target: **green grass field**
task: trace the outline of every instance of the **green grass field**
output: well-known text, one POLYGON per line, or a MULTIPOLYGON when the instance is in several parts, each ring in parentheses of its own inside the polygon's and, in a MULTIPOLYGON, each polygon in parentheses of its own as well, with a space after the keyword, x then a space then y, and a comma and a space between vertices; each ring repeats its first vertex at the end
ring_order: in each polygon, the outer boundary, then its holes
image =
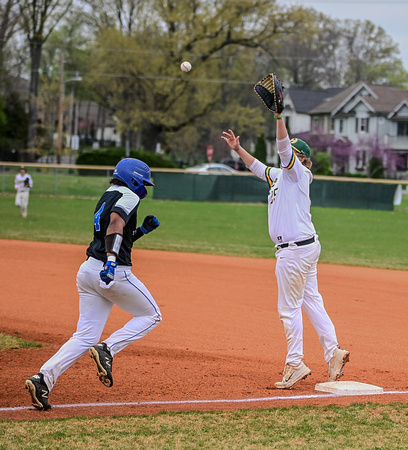
MULTIPOLYGON (((219 203, 184 202, 153 200, 148 197, 140 203, 139 213, 139 223, 147 213, 156 215, 162 224, 157 230, 137 242, 137 248, 269 258, 274 257, 275 250, 268 234, 267 223, 267 208, 265 204, 219 203)), ((404 203, 394 211, 382 211, 312 207, 313 220, 322 245, 322 254, 319 262, 338 264, 408 270, 408 239, 404 238, 408 222, 408 198, 404 197, 404 203)), ((23 220, 14 204, 14 196, 4 193, 0 198, 0 238, 82 244, 87 245, 92 238, 93 213, 97 198, 73 198, 31 195, 28 218, 23 220)))
POLYGON ((14 422, 8 421, 0 421, 0 449, 193 449, 257 449, 261 448, 276 449, 311 449, 315 450, 342 449, 402 449, 408 447, 407 422, 408 404, 379 405, 380 404, 355 404, 345 408, 340 406, 275 408, 259 410, 242 410, 234 412, 203 412, 163 413, 147 416, 99 418, 74 418, 57 420, 25 421, 14 422))
MULTIPOLYGON (((0 420, 0 449, 29 449, 33 448, 74 449, 193 449, 197 448, 236 449, 262 448, 331 449, 408 449, 408 404, 381 405, 368 403, 346 406, 270 408, 261 410, 242 410, 235 412, 205 412, 163 413, 147 416, 99 418, 77 418, 49 420, 45 414, 39 412, 38 421, 20 421, 0 420)), ((139 219, 150 213, 159 217, 162 227, 136 243, 142 248, 270 258, 274 257, 274 249, 268 235, 266 205, 158 201, 147 198, 140 206, 139 219)), ((408 270, 408 240, 406 234, 408 219, 408 202, 405 195, 404 203, 393 212, 319 208, 312 208, 313 219, 323 247, 321 262, 408 270)), ((68 198, 31 195, 28 218, 23 220, 14 204, 14 196, 8 193, 0 195, 0 238, 60 242, 87 245, 92 237, 93 211, 97 198, 68 198)), ((13 341, 8 348, 27 344, 13 341)))

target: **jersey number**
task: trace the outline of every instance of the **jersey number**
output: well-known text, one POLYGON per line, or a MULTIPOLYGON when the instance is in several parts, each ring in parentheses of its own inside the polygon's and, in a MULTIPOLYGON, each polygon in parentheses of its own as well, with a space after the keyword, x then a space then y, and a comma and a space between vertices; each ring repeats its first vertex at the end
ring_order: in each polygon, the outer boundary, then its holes
POLYGON ((103 211, 105 206, 105 202, 104 202, 99 210, 95 213, 94 218, 94 223, 95 229, 98 233, 100 230, 100 217, 103 211))

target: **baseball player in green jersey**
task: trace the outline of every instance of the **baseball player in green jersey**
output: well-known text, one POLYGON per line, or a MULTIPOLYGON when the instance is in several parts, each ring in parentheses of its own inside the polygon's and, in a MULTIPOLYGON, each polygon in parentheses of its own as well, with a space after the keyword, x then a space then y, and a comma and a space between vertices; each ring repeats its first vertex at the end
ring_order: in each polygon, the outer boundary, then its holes
POLYGON ((290 140, 281 114, 274 114, 277 121, 277 148, 281 163, 281 168, 268 167, 243 149, 238 136, 231 130, 224 132, 222 137, 232 150, 236 152, 250 170, 269 184, 268 209, 269 234, 276 247, 276 268, 275 273, 278 286, 278 311, 280 319, 283 324, 287 342, 287 353, 282 381, 274 383, 277 389, 290 389, 294 384, 310 375, 311 371, 303 361, 303 332, 302 309, 307 313, 318 335, 324 351, 324 357, 328 365, 328 381, 337 381, 343 374, 343 367, 349 359, 349 352, 339 347, 334 326, 325 309, 322 297, 318 291, 317 272, 317 264, 321 249, 320 243, 311 219, 310 208, 309 188, 313 178, 311 171, 310 148, 305 142, 299 139, 290 140))

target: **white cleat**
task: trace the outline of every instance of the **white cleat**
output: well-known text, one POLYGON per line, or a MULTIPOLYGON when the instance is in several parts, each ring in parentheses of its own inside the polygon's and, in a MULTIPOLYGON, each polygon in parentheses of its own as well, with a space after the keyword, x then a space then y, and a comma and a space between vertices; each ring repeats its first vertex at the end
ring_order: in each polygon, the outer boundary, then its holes
POLYGON ((333 356, 328 363, 328 382, 334 381, 338 381, 343 375, 343 370, 344 366, 349 360, 350 352, 339 348, 336 348, 334 352, 333 356))
POLYGON ((285 364, 282 381, 275 383, 275 387, 279 389, 291 389, 294 384, 299 381, 306 378, 307 376, 311 374, 311 370, 302 362, 298 366, 294 367, 285 364))

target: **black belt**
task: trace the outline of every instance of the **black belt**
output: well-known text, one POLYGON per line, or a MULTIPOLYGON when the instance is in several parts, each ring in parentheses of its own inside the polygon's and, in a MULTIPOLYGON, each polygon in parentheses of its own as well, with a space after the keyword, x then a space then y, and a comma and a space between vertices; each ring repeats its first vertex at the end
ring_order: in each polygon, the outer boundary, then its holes
MULTIPOLYGON (((315 242, 315 236, 314 236, 310 238, 302 241, 295 242, 293 243, 297 246, 302 246, 310 244, 315 242)), ((277 249, 280 249, 285 248, 289 246, 289 243, 284 243, 276 246, 277 249)))

